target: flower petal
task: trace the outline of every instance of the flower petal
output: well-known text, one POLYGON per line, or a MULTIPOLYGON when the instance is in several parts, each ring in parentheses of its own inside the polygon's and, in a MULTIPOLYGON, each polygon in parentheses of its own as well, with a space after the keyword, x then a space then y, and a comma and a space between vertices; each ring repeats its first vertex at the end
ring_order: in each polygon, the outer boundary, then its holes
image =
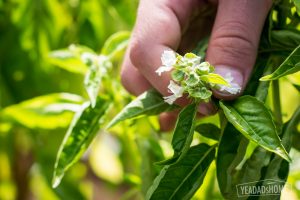
POLYGON ((184 88, 174 82, 175 81, 170 80, 170 82, 168 86, 168 88, 170 91, 170 92, 174 94, 177 98, 182 97, 184 90, 184 88))
POLYGON ((174 68, 171 66, 161 66, 155 71, 160 77, 162 73, 165 72, 170 71, 174 68))
POLYGON ((230 72, 226 74, 224 78, 230 85, 230 87, 222 85, 220 85, 220 91, 224 91, 234 95, 239 93, 241 92, 241 88, 239 84, 233 82, 234 78, 232 77, 230 72))
POLYGON ((174 94, 169 96, 163 97, 165 102, 171 105, 176 101, 177 98, 174 94))
POLYGON ((174 51, 169 50, 165 50, 162 55, 161 58, 162 63, 163 65, 168 67, 172 66, 176 64, 176 55, 174 51))

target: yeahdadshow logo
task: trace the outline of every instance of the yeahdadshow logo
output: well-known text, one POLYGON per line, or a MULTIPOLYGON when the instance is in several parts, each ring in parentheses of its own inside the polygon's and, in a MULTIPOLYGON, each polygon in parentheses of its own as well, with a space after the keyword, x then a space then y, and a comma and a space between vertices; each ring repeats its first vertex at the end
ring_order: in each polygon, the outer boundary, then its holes
POLYGON ((237 196, 240 197, 251 196, 255 196, 280 195, 284 187, 292 188, 292 186, 288 184, 283 181, 270 179, 266 179, 264 180, 263 180, 252 182, 245 183, 236 185, 237 192, 237 196))

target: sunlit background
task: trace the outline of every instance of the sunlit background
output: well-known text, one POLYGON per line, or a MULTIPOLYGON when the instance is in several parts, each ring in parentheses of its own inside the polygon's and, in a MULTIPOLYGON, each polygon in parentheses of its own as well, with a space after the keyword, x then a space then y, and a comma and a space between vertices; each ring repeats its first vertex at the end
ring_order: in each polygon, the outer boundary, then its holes
MULTIPOLYGON (((152 163, 172 154, 168 141, 171 135, 164 135, 157 141, 155 130, 159 130, 156 118, 152 118, 145 120, 138 120, 133 128, 127 129, 118 126, 110 132, 100 132, 83 158, 69 170, 59 187, 52 190, 51 182, 56 154, 72 118, 73 114, 70 110, 61 107, 55 111, 47 112, 48 106, 59 102, 69 103, 65 98, 70 99, 80 104, 87 95, 83 87, 83 80, 84 76, 80 70, 67 70, 49 58, 49 53, 54 50, 66 48, 72 44, 82 44, 99 53, 107 38, 114 33, 120 31, 130 31, 134 25, 138 0, 0 0, 0 93, 1 97, 0 108, 0 199, 6 200, 19 199, 36 199, 49 200, 62 199, 66 200, 89 199, 110 200, 117 199, 140 199, 158 170, 152 163)), ((290 82, 300 84, 300 73, 281 80, 282 100, 284 121, 287 121, 300 102, 300 95, 290 82)), ((293 161, 288 182, 294 187, 284 192, 290 199, 300 199, 300 160, 299 152, 292 150, 293 161)), ((210 168, 204 185, 193 199, 204 199, 205 195, 216 199, 220 198, 215 179, 214 166, 210 168)), ((119 87, 119 101, 128 102, 130 97, 116 82, 116 85, 106 85, 106 92, 111 87, 119 87)), ((114 62, 114 67, 117 75, 121 60, 114 62)), ((216 122, 214 117, 203 120, 216 122)))
POLYGON ((136 181, 139 167, 135 162, 137 156, 134 152, 128 155, 124 151, 120 141, 114 136, 103 134, 96 139, 93 146, 80 163, 76 164, 66 176, 60 187, 55 190, 51 189, 51 181, 55 158, 60 144, 72 117, 73 112, 62 112, 51 115, 42 115, 41 104, 51 103, 58 98, 54 96, 44 99, 38 99, 23 106, 7 107, 26 100, 43 95, 63 92, 72 93, 87 97, 83 87, 83 75, 78 73, 71 73, 50 63, 48 57, 50 51, 67 47, 71 44, 79 44, 86 45, 98 53, 109 35, 121 30, 131 30, 135 19, 137 2, 132 0, 20 0, 0 0, 0 67, 1 109, 7 108, 14 119, 1 120, 0 129, 0 199, 8 200, 13 199, 119 199, 121 195, 127 192, 132 185, 136 185, 136 181))

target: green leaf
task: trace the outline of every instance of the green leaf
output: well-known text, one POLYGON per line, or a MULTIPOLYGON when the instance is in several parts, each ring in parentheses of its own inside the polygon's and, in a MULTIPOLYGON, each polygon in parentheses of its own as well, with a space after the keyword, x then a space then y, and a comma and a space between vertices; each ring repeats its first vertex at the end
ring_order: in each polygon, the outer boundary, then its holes
POLYGON ((93 109, 88 102, 82 105, 82 110, 76 113, 61 145, 56 160, 53 178, 53 187, 57 187, 63 177, 65 172, 76 162, 77 162, 86 150, 92 141, 99 129, 101 124, 101 120, 109 106, 109 100, 101 97, 98 97, 96 104, 93 109))
MULTIPOLYGON (((256 91, 255 96, 259 101, 265 102, 266 99, 268 94, 268 90, 270 85, 270 82, 262 82, 260 81, 256 91)), ((264 71, 263 75, 267 75, 271 73, 272 69, 273 69, 274 63, 272 59, 269 59, 266 65, 267 65, 267 66, 264 71)))
POLYGON ((215 84, 219 84, 227 86, 230 86, 230 84, 228 84, 228 82, 221 76, 217 74, 211 73, 207 74, 209 75, 204 75, 200 76, 200 79, 204 81, 205 82, 215 84))
POLYGON ((300 138, 300 131, 297 127, 300 123, 300 108, 298 108, 295 112, 293 116, 289 122, 288 121, 284 127, 285 132, 289 132, 287 133, 292 134, 292 147, 299 151, 300 151, 300 142, 299 144, 300 138))
POLYGON ((300 44, 285 60, 272 74, 263 77, 259 80, 264 81, 275 80, 287 75, 295 73, 299 71, 300 69, 300 44))
POLYGON ((101 86, 102 80, 105 76, 108 76, 107 71, 112 65, 112 64, 108 59, 106 56, 99 56, 97 62, 93 62, 90 66, 90 67, 87 73, 86 74, 84 81, 84 85, 90 99, 92 107, 94 107, 96 102, 97 97, 101 86))
POLYGON ((164 167, 156 178, 151 186, 148 191, 145 199, 148 200, 152 199, 159 200, 165 200, 178 199, 182 200, 186 199, 190 199, 202 184, 208 168, 213 160, 215 155, 215 146, 211 147, 203 142, 202 144, 197 145, 190 148, 185 155, 182 160, 173 165, 169 165, 164 167))
POLYGON ((283 54, 284 58, 286 58, 298 45, 300 41, 300 39, 299 30, 295 30, 291 29, 292 30, 287 29, 284 29, 280 30, 273 30, 270 32, 271 38, 271 47, 267 48, 266 51, 269 51, 273 49, 278 51, 277 53, 283 54))
POLYGON ((297 10, 298 15, 300 16, 300 0, 293 0, 295 6, 297 10))
POLYGON ((195 86, 199 83, 199 79, 197 75, 193 73, 192 73, 191 74, 190 73, 185 81, 186 85, 187 83, 187 86, 191 87, 195 86))
POLYGON ((120 52, 124 50, 127 46, 129 41, 130 36, 130 32, 126 31, 121 31, 114 34, 107 39, 101 51, 101 54, 107 56, 111 59, 112 58, 120 52))
POLYGON ((54 65, 71 72, 74 73, 85 74, 87 70, 88 69, 86 65, 81 59, 81 55, 86 52, 93 53, 93 51, 87 47, 83 46, 75 45, 71 45, 69 48, 65 49, 58 50, 50 52, 48 58, 48 62, 49 62, 54 65))
POLYGON ((182 110, 179 114, 177 120, 175 128, 173 134, 172 142, 172 146, 174 151, 174 157, 175 157, 179 156, 178 160, 187 152, 190 147, 191 142, 192 142, 194 131, 194 123, 198 107, 196 103, 195 103, 188 105, 184 108, 182 110))
POLYGON ((108 69, 110 69, 112 65, 112 61, 116 55, 117 55, 125 49, 128 43, 130 35, 130 32, 124 31, 123 32, 119 32, 114 34, 108 38, 103 47, 100 56, 98 56, 96 61, 91 63, 90 66, 89 70, 85 77, 84 84, 87 92, 91 101, 92 106, 94 106, 98 95, 99 90, 101 86, 102 79, 106 76, 108 76, 108 69))
MULTIPOLYGON (((283 187, 288 177, 289 171, 289 163, 285 160, 280 157, 280 156, 275 155, 273 156, 272 156, 270 161, 268 165, 266 166, 265 167, 262 173, 262 176, 260 180, 262 186, 268 186, 268 180, 272 179, 272 183, 273 182, 275 181, 277 185, 281 183, 283 187)), ((290 151, 292 142, 292 137, 295 132, 300 121, 300 108, 298 108, 295 112, 292 117, 288 122, 284 124, 282 136, 282 142, 287 151, 290 151)), ((258 199, 263 200, 264 200, 273 199, 267 196, 262 196, 258 199)))
POLYGON ((286 160, 291 161, 279 138, 277 132, 272 116, 268 109, 266 108, 262 102, 258 101, 255 97, 249 96, 244 96, 239 98, 233 102, 227 102, 221 101, 220 105, 223 110, 225 115, 229 122, 231 122, 245 137, 264 148, 277 154, 286 160))
POLYGON ((191 52, 197 55, 198 56, 199 56, 204 60, 205 60, 206 52, 206 51, 208 47, 208 45, 209 37, 205 37, 203 38, 198 42, 196 48, 191 52))
POLYGON ((172 78, 172 79, 178 82, 182 81, 184 79, 185 75, 185 73, 183 71, 179 70, 174 70, 171 72, 172 78))
POLYGON ((249 183, 252 187, 253 183, 252 182, 260 180, 262 168, 268 164, 272 153, 268 151, 263 148, 257 147, 254 152, 251 156, 242 167, 240 170, 238 167, 244 160, 247 153, 248 146, 249 140, 247 139, 240 133, 229 123, 226 127, 219 143, 217 159, 217 177, 221 192, 225 199, 238 199, 237 192, 237 184, 249 183))
POLYGON ((294 84, 292 85, 298 90, 296 91, 300 92, 300 85, 294 84))
MULTIPOLYGON (((217 178, 220 190, 225 199, 237 199, 237 184, 250 183, 260 180, 263 169, 269 163, 272 153, 260 147, 256 148, 248 160, 244 164, 242 163, 248 158, 247 153, 249 140, 242 135, 231 123, 227 123, 226 119, 222 120, 225 127, 219 141, 218 152, 216 161, 217 167, 217 178), (237 167, 242 164, 241 170, 237 167)), ((268 57, 260 57, 255 66, 255 70, 250 80, 247 85, 245 92, 247 94, 255 95, 260 101, 265 101, 268 91, 268 86, 270 82, 260 82, 259 79, 262 75, 262 74, 267 75, 273 66, 273 64, 268 57)))
POLYGON ((174 151, 174 155, 170 158, 162 161, 157 162, 154 164, 161 165, 169 165, 178 162, 183 157, 190 147, 192 141, 195 128, 194 123, 197 111, 197 105, 198 104, 194 103, 188 105, 184 108, 181 111, 178 116, 175 128, 173 134, 172 143, 172 147, 174 151))
POLYGON ((299 139, 300 132, 297 128, 298 125, 299 127, 300 121, 300 108, 299 106, 291 118, 286 124, 284 127, 284 132, 285 132, 292 135, 293 139, 292 142, 294 148, 295 146, 297 150, 300 150, 299 139))
POLYGON ((123 108, 111 121, 107 127, 108 128, 109 128, 124 120, 135 118, 141 116, 146 116, 157 115, 163 112, 169 111, 178 108, 178 106, 174 105, 169 105, 169 104, 165 102, 160 93, 156 91, 153 89, 150 90, 145 92, 123 108))
POLYGON ((234 178, 236 172, 235 168, 242 160, 244 156, 246 149, 245 145, 240 145, 241 141, 249 141, 243 138, 242 134, 237 131, 232 125, 233 124, 228 123, 225 128, 220 140, 217 153, 216 165, 217 167, 217 177, 220 190, 222 194, 225 199, 232 199, 237 196, 235 186, 236 183, 234 178))
POLYGON ((83 101, 82 97, 77 95, 65 93, 53 93, 55 94, 50 94, 33 98, 11 106, 9 106, 3 109, 0 114, 2 120, 6 121, 10 121, 32 129, 37 129, 35 128, 44 129, 55 129, 64 127, 68 126, 72 118, 74 112, 78 111, 83 101))
POLYGON ((216 125, 209 123, 204 123, 202 124, 198 124, 200 125, 196 126, 195 131, 199 133, 203 136, 211 139, 216 140, 218 141, 220 137, 221 133, 221 131, 216 125))
POLYGON ((197 87, 195 88, 188 88, 188 92, 190 96, 196 98, 206 101, 208 101, 208 100, 211 96, 212 95, 212 91, 207 89, 206 87, 197 87))
MULTIPOLYGON (((249 80, 245 89, 243 93, 245 95, 253 95, 253 96, 257 94, 264 93, 259 99, 264 102, 265 101, 260 98, 266 95, 264 94, 267 94, 268 90, 259 90, 259 87, 263 88, 262 89, 266 87, 262 87, 261 84, 262 82, 258 80, 264 75, 270 74, 269 73, 267 68, 266 70, 266 66, 269 66, 270 61, 270 57, 260 56, 257 60, 252 73, 250 80, 249 80)), ((264 85, 266 85, 265 83, 264 85)))

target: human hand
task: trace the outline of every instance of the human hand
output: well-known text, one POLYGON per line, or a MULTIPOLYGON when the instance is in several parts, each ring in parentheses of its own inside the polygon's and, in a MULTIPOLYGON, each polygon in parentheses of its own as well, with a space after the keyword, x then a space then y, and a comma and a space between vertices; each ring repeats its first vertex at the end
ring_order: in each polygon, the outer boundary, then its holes
MULTIPOLYGON (((164 73, 159 77, 155 72, 161 64, 160 56, 164 50, 172 50, 182 53, 190 51, 195 47, 199 40, 212 31, 206 56, 206 60, 216 67, 216 72, 224 76, 230 71, 235 83, 239 84, 243 90, 247 83, 256 59, 257 50, 261 32, 265 19, 272 4, 272 0, 221 0, 217 1, 193 0, 141 0, 139 6, 137 18, 130 43, 125 56, 122 68, 122 82, 125 88, 132 94, 137 95, 152 87, 156 88, 159 92, 165 96, 169 95, 167 87, 170 80, 170 73, 164 73), (216 18, 204 14, 206 8, 217 8, 216 18)), ((161 130, 168 130, 172 128, 176 119, 176 113, 165 113, 160 116, 161 130)), ((208 103, 203 103, 199 108, 200 115, 208 115, 214 113, 214 108, 212 104, 208 103)), ((229 93, 218 91, 214 91, 214 96, 221 99, 235 99, 239 94, 234 95, 229 93)), ((183 98, 176 101, 179 105, 183 105, 187 104, 188 100, 183 98)))

